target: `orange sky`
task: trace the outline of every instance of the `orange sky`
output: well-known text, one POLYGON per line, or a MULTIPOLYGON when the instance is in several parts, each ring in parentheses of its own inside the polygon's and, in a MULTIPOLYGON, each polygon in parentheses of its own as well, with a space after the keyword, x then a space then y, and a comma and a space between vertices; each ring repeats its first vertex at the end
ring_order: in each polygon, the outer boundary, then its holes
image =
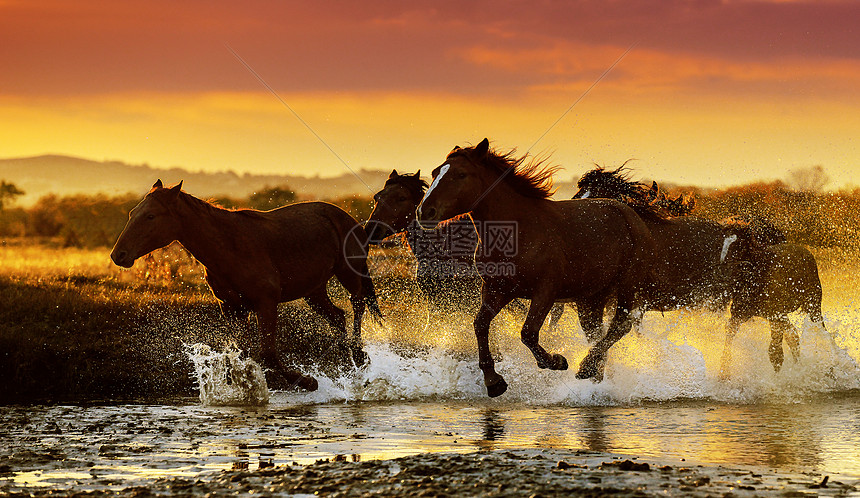
POLYGON ((363 1, 359 2, 186 1, 0 0, 0 158, 55 153, 195 170, 336 175, 348 170, 277 98, 284 100, 355 172, 363 168, 431 171, 452 147, 490 138, 498 148, 548 153, 564 168, 562 179, 578 176, 595 162, 613 166, 633 157, 637 176, 685 184, 724 185, 787 177, 788 170, 822 164, 832 180, 830 188, 860 184, 860 1, 741 1, 695 0, 440 2, 363 1), (542 138, 553 123, 632 45, 630 53, 542 138), (230 53, 235 50, 276 93, 275 97, 230 53))

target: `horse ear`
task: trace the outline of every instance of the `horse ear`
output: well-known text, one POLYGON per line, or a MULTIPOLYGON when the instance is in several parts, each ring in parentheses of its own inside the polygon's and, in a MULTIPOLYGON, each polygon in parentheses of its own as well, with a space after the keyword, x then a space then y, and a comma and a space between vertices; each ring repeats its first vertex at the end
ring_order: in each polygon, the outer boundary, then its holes
POLYGON ((152 188, 162 188, 163 186, 162 182, 160 179, 156 179, 158 180, 153 184, 152 188))
POLYGON ((169 188, 172 197, 174 198, 178 197, 178 195, 180 192, 182 187, 183 181, 180 181, 178 184, 173 187, 169 188))
POLYGON ((391 173, 388 178, 391 179, 395 178, 398 176, 399 176, 396 170, 397 169, 393 169, 391 173))
POLYGON ((415 178, 420 178, 420 169, 412 176, 415 178))
POLYGON ((475 152, 481 156, 486 156, 488 152, 489 146, 489 142, 487 138, 484 138, 475 148, 475 152))

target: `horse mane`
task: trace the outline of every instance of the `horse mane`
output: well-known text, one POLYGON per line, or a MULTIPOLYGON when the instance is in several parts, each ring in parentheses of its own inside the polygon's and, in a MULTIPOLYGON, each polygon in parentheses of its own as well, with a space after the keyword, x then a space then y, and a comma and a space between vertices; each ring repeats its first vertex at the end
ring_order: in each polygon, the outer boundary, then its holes
POLYGON ((398 175, 387 179, 383 188, 386 188, 392 185, 401 185, 408 189, 412 193, 413 198, 420 201, 429 185, 427 181, 416 176, 408 174, 398 174, 398 175))
POLYGON ((609 190, 613 193, 611 197, 629 205, 641 215, 651 218, 666 219, 690 214, 695 206, 695 198, 689 193, 679 195, 675 198, 670 197, 654 181, 650 187, 641 182, 630 179, 629 170, 626 166, 631 160, 627 160, 622 165, 615 169, 608 169, 595 163, 595 168, 585 173, 576 184, 580 188, 585 188, 591 185, 597 184, 609 190))
MULTIPOLYGON (((256 216, 264 212, 258 210, 242 208, 238 209, 223 207, 213 200, 207 200, 199 198, 180 189, 177 200, 183 202, 196 211, 212 215, 216 215, 226 213, 234 213, 245 216, 256 216)), ((153 189, 148 195, 152 196, 161 203, 159 196, 168 195, 169 188, 153 189)))
MULTIPOLYGON (((551 166, 546 164, 548 158, 533 158, 527 162, 528 154, 519 157, 515 156, 516 150, 515 148, 505 153, 501 153, 494 150, 488 150, 486 164, 492 167, 500 176, 504 175, 504 181, 518 193, 527 197, 541 199, 548 199, 555 191, 553 184, 553 175, 561 169, 559 166, 551 166)), ((463 153, 468 150, 474 150, 474 146, 469 149, 455 149, 449 156, 463 153)))

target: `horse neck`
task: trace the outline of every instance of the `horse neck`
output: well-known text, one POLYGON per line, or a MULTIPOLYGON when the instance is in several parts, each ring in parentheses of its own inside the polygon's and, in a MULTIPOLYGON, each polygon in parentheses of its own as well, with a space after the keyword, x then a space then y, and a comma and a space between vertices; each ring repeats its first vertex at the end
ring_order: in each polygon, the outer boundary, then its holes
POLYGON ((223 256, 223 241, 230 236, 229 224, 227 222, 230 212, 213 206, 189 195, 181 197, 177 204, 176 213, 180 220, 183 228, 178 241, 199 261, 208 268, 216 264, 223 256))
POLYGON ((476 204, 471 212, 472 219, 479 222, 490 221, 514 221, 533 216, 535 212, 539 211, 542 205, 550 201, 546 199, 539 199, 525 196, 518 192, 504 181, 500 181, 486 193, 484 197, 476 204))

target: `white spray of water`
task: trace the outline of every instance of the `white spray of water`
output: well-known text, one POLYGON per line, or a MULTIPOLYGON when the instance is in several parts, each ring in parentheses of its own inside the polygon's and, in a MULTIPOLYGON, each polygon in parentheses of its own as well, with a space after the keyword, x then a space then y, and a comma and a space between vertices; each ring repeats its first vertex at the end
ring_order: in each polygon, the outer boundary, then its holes
MULTIPOLYGON (((381 328, 371 331, 365 347, 370 362, 362 368, 331 377, 307 367, 320 383, 316 392, 277 392, 270 401, 262 369, 234 348, 220 353, 200 344, 187 347, 189 356, 194 363, 203 404, 230 405, 265 404, 309 404, 348 401, 417 401, 434 399, 577 406, 633 404, 644 402, 695 399, 734 403, 793 402, 808 396, 860 389, 860 366, 855 358, 858 340, 854 312, 845 317, 835 314, 825 317, 827 332, 808 322, 801 324, 801 358, 795 364, 786 346, 785 362, 780 372, 774 372, 767 355, 770 331, 765 320, 755 320, 745 324, 733 343, 733 367, 728 381, 717 378, 725 335, 725 315, 694 312, 675 312, 664 315, 648 313, 639 332, 632 332, 610 349, 603 382, 575 379, 576 369, 589 348, 577 323, 576 313, 566 313, 557 331, 543 333, 541 342, 548 350, 566 355, 571 367, 568 371, 539 370, 530 352, 519 342, 518 331, 521 321, 509 319, 496 329, 497 371, 507 379, 510 389, 498 400, 488 400, 475 353, 457 348, 451 337, 425 338, 430 345, 407 348, 385 339, 386 335, 404 332, 381 328)), ((471 334, 470 330, 452 328, 456 335, 471 334)))
POLYGON ((269 400, 269 393, 263 371, 259 364, 248 358, 243 358, 240 350, 233 346, 219 352, 203 344, 185 345, 187 355, 194 365, 196 379, 200 392, 200 400, 204 405, 227 406, 266 405, 269 400))

